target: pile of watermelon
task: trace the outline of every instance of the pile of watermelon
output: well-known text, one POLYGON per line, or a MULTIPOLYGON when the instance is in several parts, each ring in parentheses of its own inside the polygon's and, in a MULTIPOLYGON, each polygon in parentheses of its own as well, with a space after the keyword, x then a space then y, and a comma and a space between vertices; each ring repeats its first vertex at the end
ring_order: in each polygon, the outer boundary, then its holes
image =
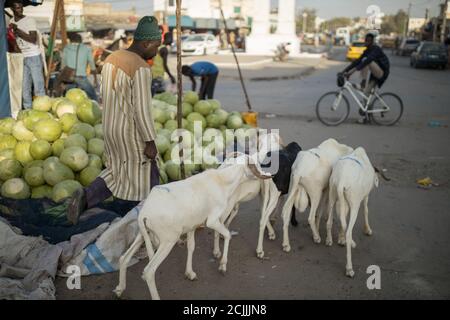
POLYGON ((75 88, 68 91, 64 97, 52 98, 45 96, 41 96, 34 99, 32 109, 22 111, 18 114, 17 119, 7 118, 0 120, 0 174, 1 196, 14 199, 41 198, 50 198, 56 202, 71 195, 77 189, 90 184, 100 173, 105 166, 106 162, 101 121, 102 113, 96 101, 90 100, 84 91, 75 88))
MULTIPOLYGON (((90 184, 108 164, 104 150, 102 123, 102 113, 96 101, 90 100, 84 91, 75 88, 68 91, 64 97, 52 98, 45 96, 37 97, 33 102, 32 109, 21 111, 16 119, 6 118, 0 120, 0 184, 2 197, 16 199, 39 198, 49 198, 57 202, 71 195, 77 189, 90 184)), ((249 137, 256 134, 256 130, 244 122, 240 112, 226 112, 217 99, 201 100, 195 92, 188 91, 183 94, 183 110, 182 129, 177 129, 177 97, 168 91, 157 95, 152 100, 151 110, 157 135, 156 144, 161 161, 159 163, 161 184, 181 179, 179 156, 179 135, 183 136, 182 148, 185 171, 187 177, 207 169, 219 167, 217 155, 238 138, 249 137)))
POLYGON ((160 163, 160 172, 163 182, 179 180, 181 178, 179 152, 180 147, 178 135, 182 135, 183 161, 185 165, 185 173, 187 177, 210 168, 217 168, 220 160, 216 156, 233 143, 237 136, 239 141, 246 136, 250 137, 256 134, 256 130, 244 122, 240 112, 228 112, 223 109, 220 102, 216 99, 200 100, 196 92, 186 91, 183 95, 182 114, 183 112, 182 129, 178 129, 176 118, 177 110, 177 98, 174 94, 167 92, 155 95, 152 101, 152 113, 157 134, 156 144, 163 163, 160 163))

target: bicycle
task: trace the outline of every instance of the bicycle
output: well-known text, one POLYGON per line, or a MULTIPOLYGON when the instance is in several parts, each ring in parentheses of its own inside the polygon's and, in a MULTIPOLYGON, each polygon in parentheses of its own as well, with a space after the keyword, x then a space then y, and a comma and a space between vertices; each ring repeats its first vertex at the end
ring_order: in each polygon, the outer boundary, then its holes
POLYGON ((363 89, 352 83, 342 74, 338 74, 338 81, 339 91, 328 92, 321 96, 316 105, 316 114, 319 120, 324 124, 328 126, 336 126, 344 122, 348 117, 350 113, 350 107, 348 99, 343 91, 347 91, 357 104, 361 115, 366 115, 367 119, 379 125, 390 126, 396 124, 400 119, 403 113, 403 103, 400 97, 393 93, 387 92, 379 94, 375 88, 367 97, 363 89), (362 103, 356 94, 358 94, 363 101, 362 103), (327 111, 331 111, 329 116, 326 113, 327 111), (328 101, 330 98, 333 100, 328 101))

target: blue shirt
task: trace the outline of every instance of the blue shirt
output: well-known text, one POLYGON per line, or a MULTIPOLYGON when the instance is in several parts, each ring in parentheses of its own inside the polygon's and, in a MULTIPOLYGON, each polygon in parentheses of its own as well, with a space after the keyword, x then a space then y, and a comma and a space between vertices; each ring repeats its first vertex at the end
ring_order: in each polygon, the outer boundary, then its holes
POLYGON ((80 76, 84 77, 87 76, 86 70, 88 63, 91 69, 91 70, 95 70, 96 66, 93 57, 92 49, 84 44, 76 44, 72 44, 66 45, 63 51, 62 67, 67 66, 74 69, 77 67, 76 76, 80 76), (77 49, 79 45, 80 47, 78 51, 78 64, 76 63, 77 57, 77 49))
POLYGON ((205 61, 199 61, 194 63, 189 67, 191 67, 192 73, 195 76, 202 76, 219 73, 218 72, 220 71, 218 69, 213 63, 205 61))

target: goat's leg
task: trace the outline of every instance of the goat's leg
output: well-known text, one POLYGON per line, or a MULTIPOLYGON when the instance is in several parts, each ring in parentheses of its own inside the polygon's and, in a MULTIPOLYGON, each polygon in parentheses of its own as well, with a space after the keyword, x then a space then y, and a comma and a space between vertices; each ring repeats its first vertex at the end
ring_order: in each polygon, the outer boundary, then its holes
POLYGON ((126 273, 128 265, 130 261, 133 256, 144 242, 143 235, 139 232, 134 241, 128 250, 120 257, 119 262, 119 283, 113 292, 119 297, 120 297, 126 287, 126 273))
POLYGON ((328 193, 328 189, 327 187, 324 191, 323 189, 322 195, 323 195, 319 204, 316 221, 316 229, 320 234, 320 223, 322 219, 323 213, 327 210, 328 206, 329 197, 328 193))
POLYGON ((276 236, 275 231, 270 221, 270 219, 268 219, 267 223, 265 227, 266 227, 268 232, 268 236, 269 240, 275 240, 276 236))
POLYGON ((310 211, 308 219, 309 224, 313 234, 313 239, 315 243, 320 243, 321 241, 320 235, 317 229, 316 228, 316 215, 317 211, 321 198, 321 193, 322 192, 314 191, 310 193, 311 204, 310 211))
POLYGON ((220 258, 221 254, 220 247, 220 234, 216 231, 214 231, 214 244, 213 255, 216 259, 220 258))
POLYGON ((289 241, 288 229, 289 227, 290 218, 292 211, 293 205, 298 192, 298 184, 296 184, 289 190, 289 194, 284 205, 282 210, 283 226, 283 244, 282 244, 284 252, 288 252, 292 249, 291 248, 289 241))
POLYGON ((138 225, 140 232, 144 239, 147 252, 149 260, 151 260, 154 254, 153 245, 150 238, 150 234, 149 234, 151 231, 147 229, 145 219, 144 217, 141 221, 141 219, 138 219, 138 225))
MULTIPOLYGON (((256 251, 258 259, 259 258, 264 258, 263 244, 264 232, 266 227, 269 223, 269 218, 272 212, 275 208, 278 202, 279 197, 280 193, 278 190, 274 190, 271 186, 271 189, 269 193, 269 199, 267 207, 265 208, 266 210, 261 212, 261 215, 259 227, 259 231, 258 242, 256 251)), ((276 188, 275 184, 273 188, 276 188)))
POLYGON ((337 207, 340 220, 340 228, 338 242, 339 245, 344 246, 346 242, 345 241, 345 233, 347 229, 347 210, 348 210, 345 198, 339 198, 337 207))
POLYGON ((155 280, 155 275, 156 271, 159 266, 169 254, 173 247, 177 242, 179 237, 178 235, 173 239, 169 240, 161 240, 158 249, 149 263, 145 268, 143 272, 143 277, 147 283, 151 296, 152 300, 161 300, 157 290, 155 280))
POLYGON ((346 247, 347 255, 346 274, 349 278, 354 276, 354 271, 352 266, 351 251, 353 242, 354 244, 352 237, 352 231, 356 220, 360 205, 360 203, 354 204, 356 203, 351 203, 350 208, 350 219, 349 224, 347 228, 346 235, 346 247))
MULTIPOLYGON (((214 233, 214 243, 213 256, 217 259, 221 257, 220 244, 220 235, 216 230, 214 233)), ((239 204, 236 204, 234 208, 232 210, 230 214, 226 220, 225 224, 228 230, 230 224, 236 216, 238 212, 239 208, 239 204)))
POLYGON ((193 271, 192 264, 193 253, 195 249, 195 230, 194 230, 187 233, 187 259, 186 266, 185 275, 188 279, 192 281, 197 279, 197 274, 193 271))
POLYGON ((239 209, 239 204, 236 204, 232 210, 229 216, 226 220, 225 225, 228 229, 230 225, 232 221, 233 221, 237 214, 239 209))
POLYGON ((332 246, 333 242, 332 235, 333 215, 333 210, 336 200, 336 194, 333 187, 332 187, 330 188, 329 189, 329 193, 327 209, 328 216, 327 221, 327 232, 326 245, 328 246, 332 246))
POLYGON ((230 232, 229 231, 221 221, 216 219, 212 220, 207 219, 207 226, 212 229, 220 233, 224 238, 224 248, 222 256, 219 267, 219 271, 223 273, 227 272, 226 271, 227 259, 229 244, 231 236, 230 232))
POLYGON ((364 200, 364 214, 365 220, 364 229, 364 233, 369 236, 373 235, 372 234, 372 230, 369 224, 368 213, 369 215, 368 204, 368 196, 366 196, 366 197, 364 200))

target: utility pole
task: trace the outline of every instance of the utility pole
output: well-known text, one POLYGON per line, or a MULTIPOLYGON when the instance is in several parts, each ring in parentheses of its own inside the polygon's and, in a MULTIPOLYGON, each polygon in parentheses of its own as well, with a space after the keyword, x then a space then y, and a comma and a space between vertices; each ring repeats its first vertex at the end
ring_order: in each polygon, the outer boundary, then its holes
POLYGON ((426 8, 425 13, 425 22, 427 22, 429 18, 429 8, 426 8))
POLYGON ((444 5, 443 3, 442 18, 441 33, 440 37, 440 41, 443 43, 445 42, 446 36, 445 34, 446 30, 447 15, 448 5, 448 0, 445 0, 444 5))
POLYGON ((410 17, 412 4, 411 3, 410 1, 408 8, 407 17, 405 20, 404 33, 404 37, 406 38, 408 34, 409 24, 410 17))

